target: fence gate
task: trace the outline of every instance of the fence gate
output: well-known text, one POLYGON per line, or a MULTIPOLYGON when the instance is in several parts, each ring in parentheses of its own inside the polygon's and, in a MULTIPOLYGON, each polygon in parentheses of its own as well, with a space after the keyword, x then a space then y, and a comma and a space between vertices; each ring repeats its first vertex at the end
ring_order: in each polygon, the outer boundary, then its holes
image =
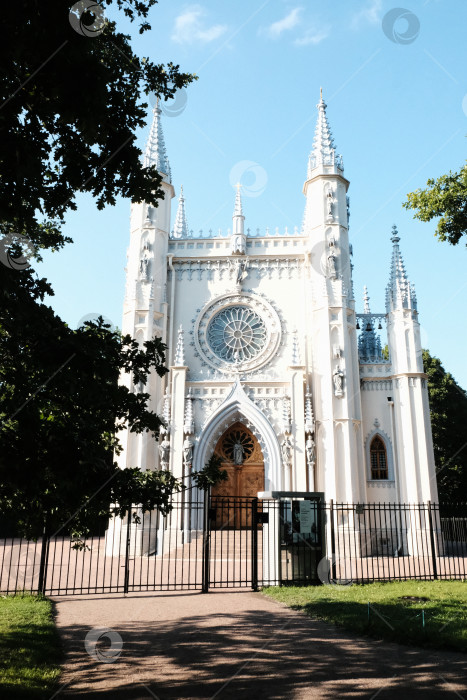
POLYGON ((208 544, 206 548, 205 575, 206 588, 247 587, 256 590, 258 586, 258 570, 262 563, 262 538, 257 535, 262 526, 262 511, 257 498, 238 498, 214 496, 210 500, 208 512, 208 525, 207 530, 208 544))

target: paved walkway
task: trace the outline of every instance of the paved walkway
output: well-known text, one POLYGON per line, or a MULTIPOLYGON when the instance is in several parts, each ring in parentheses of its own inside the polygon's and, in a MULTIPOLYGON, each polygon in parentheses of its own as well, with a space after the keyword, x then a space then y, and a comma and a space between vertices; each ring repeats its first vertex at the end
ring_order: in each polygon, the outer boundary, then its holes
POLYGON ((259 593, 219 591, 207 594, 183 592, 101 596, 77 596, 55 599, 58 627, 66 648, 66 660, 61 689, 54 698, 80 698, 87 696, 116 700, 185 699, 217 698, 224 699, 341 699, 392 700, 446 698, 467 698, 467 655, 423 650, 370 640, 340 631, 331 625, 310 619, 283 606, 259 593), (98 662, 85 651, 84 640, 91 628, 109 627, 122 638, 123 644, 121 655, 111 663, 98 662))

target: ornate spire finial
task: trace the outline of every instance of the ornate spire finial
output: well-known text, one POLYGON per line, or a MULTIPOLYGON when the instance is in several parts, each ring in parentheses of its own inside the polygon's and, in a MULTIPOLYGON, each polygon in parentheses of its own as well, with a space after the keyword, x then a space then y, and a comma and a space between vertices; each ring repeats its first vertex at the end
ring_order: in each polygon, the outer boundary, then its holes
POLYGON ((398 309, 408 308, 417 309, 417 301, 414 287, 410 283, 405 268, 401 252, 398 244, 400 240, 396 226, 393 224, 391 240, 393 244, 393 248, 389 282, 386 289, 386 307, 388 312, 398 309))
POLYGON ((189 231, 186 217, 183 192, 183 185, 181 185, 180 192, 179 200, 172 236, 174 238, 185 238, 189 237, 189 231))
POLYGON ((158 171, 163 174, 168 182, 171 182, 171 173, 170 166, 167 155, 165 145, 160 115, 161 111, 159 104, 159 99, 157 96, 155 106, 153 112, 153 119, 145 151, 143 164, 145 168, 155 164, 158 171))
POLYGON ((369 300, 370 299, 368 293, 367 287, 365 284, 364 289, 363 299, 364 301, 364 313, 367 314, 371 313, 370 309, 369 300))
POLYGON ((398 230, 396 225, 394 224, 392 227, 392 232, 391 241, 395 244, 396 244, 400 241, 400 237, 398 235, 398 230))
POLYGON ((311 395, 309 391, 306 393, 305 414, 305 432, 310 434, 314 433, 315 429, 314 417, 313 412, 311 400, 311 395))
POLYGON ((233 220, 231 240, 231 253, 235 255, 244 255, 246 252, 246 237, 244 231, 244 217, 242 209, 241 190, 242 185, 238 182, 235 186, 236 190, 235 203, 233 215, 233 220))
POLYGON ((169 432, 170 430, 170 399, 168 387, 165 389, 164 402, 162 416, 165 426, 166 431, 169 432))
POLYGON ((343 166, 342 157, 336 153, 336 149, 331 130, 327 119, 326 110, 327 106, 322 96, 322 89, 320 89, 320 101, 317 105, 318 110, 318 114, 312 150, 309 157, 308 170, 308 177, 311 177, 311 171, 316 167, 320 165, 331 166, 335 166, 341 171, 343 171, 343 166))
POLYGON ((301 366, 300 348, 297 329, 295 329, 293 333, 292 342, 292 366, 301 366))
POLYGON ((190 388, 188 394, 186 398, 185 406, 184 421, 184 431, 186 434, 190 434, 194 433, 193 403, 193 398, 192 393, 190 388))
POLYGON ((243 216, 242 205, 241 194, 241 190, 242 186, 240 182, 235 185, 236 191, 235 204, 233 216, 243 216))
POLYGON ((185 366, 184 343, 183 336, 184 332, 181 324, 178 331, 177 346, 176 345, 175 361, 175 366, 180 367, 185 366))
POLYGON ((290 406, 290 402, 288 398, 284 396, 283 400, 282 411, 282 428, 284 433, 291 433, 291 429, 290 406))

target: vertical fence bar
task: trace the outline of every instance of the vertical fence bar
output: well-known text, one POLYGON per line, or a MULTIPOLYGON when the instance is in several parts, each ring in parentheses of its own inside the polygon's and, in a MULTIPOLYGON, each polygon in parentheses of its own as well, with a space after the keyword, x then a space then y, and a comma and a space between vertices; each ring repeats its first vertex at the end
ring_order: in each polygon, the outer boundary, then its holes
POLYGON ((252 588, 254 591, 258 590, 258 498, 253 498, 251 502, 251 507, 252 511, 251 516, 251 528, 252 526, 251 534, 252 538, 251 541, 252 575, 252 588))
POLYGON ((332 580, 336 580, 336 562, 337 554, 335 550, 335 541, 334 518, 334 504, 333 499, 330 499, 330 507, 329 512, 330 512, 331 546, 331 576, 332 580))
POLYGON ((433 523, 431 508, 431 501, 428 501, 427 504, 429 523, 430 533, 430 538, 431 552, 433 568, 433 576, 435 580, 438 579, 437 563, 436 558, 436 552, 434 540, 433 523))
POLYGON ((131 528, 130 530, 131 512, 131 504, 127 513, 126 541, 125 550, 124 575, 124 586, 123 591, 126 595, 129 591, 129 566, 130 544, 130 536, 131 528))
POLYGON ((46 582, 47 574, 48 552, 48 543, 49 545, 47 530, 47 516, 43 530, 41 550, 41 555, 39 568, 38 585, 38 593, 45 594, 46 582))
POLYGON ((204 502, 203 525, 203 555, 202 560, 202 593, 208 593, 209 589, 209 566, 210 568, 209 553, 210 525, 209 516, 210 494, 209 495, 209 489, 204 492, 204 502))

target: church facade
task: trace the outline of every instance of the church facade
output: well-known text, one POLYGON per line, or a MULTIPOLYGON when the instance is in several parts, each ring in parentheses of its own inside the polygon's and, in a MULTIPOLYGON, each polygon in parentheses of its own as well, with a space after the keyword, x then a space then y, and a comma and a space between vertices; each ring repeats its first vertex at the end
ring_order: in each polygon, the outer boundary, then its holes
MULTIPOLYGON (((342 158, 337 154, 326 113, 326 105, 321 96, 303 191, 305 199, 302 229, 291 232, 250 231, 245 222, 240 184, 236 190, 232 221, 226 235, 220 232, 196 237, 188 228, 182 189, 172 224, 172 203, 175 193, 162 131, 160 107, 156 106, 145 154, 145 164, 155 164, 163 177, 164 198, 156 209, 143 203, 132 205, 122 329, 141 343, 157 335, 166 343, 169 372, 165 377, 151 376, 144 390, 151 395, 150 407, 164 418, 165 426, 157 443, 150 434, 125 433, 119 465, 151 470, 165 467, 181 478, 203 467, 214 453, 219 456, 230 478, 216 489, 217 495, 254 496, 263 491, 324 492, 325 500, 354 503, 391 502, 417 503, 438 500, 435 472, 426 379, 423 369, 416 294, 404 268, 397 230, 393 227, 385 310, 372 314, 365 288, 363 311, 357 311, 352 281, 353 253, 349 238, 349 202, 342 158)), ((129 374, 121 379, 136 392, 129 374)))

